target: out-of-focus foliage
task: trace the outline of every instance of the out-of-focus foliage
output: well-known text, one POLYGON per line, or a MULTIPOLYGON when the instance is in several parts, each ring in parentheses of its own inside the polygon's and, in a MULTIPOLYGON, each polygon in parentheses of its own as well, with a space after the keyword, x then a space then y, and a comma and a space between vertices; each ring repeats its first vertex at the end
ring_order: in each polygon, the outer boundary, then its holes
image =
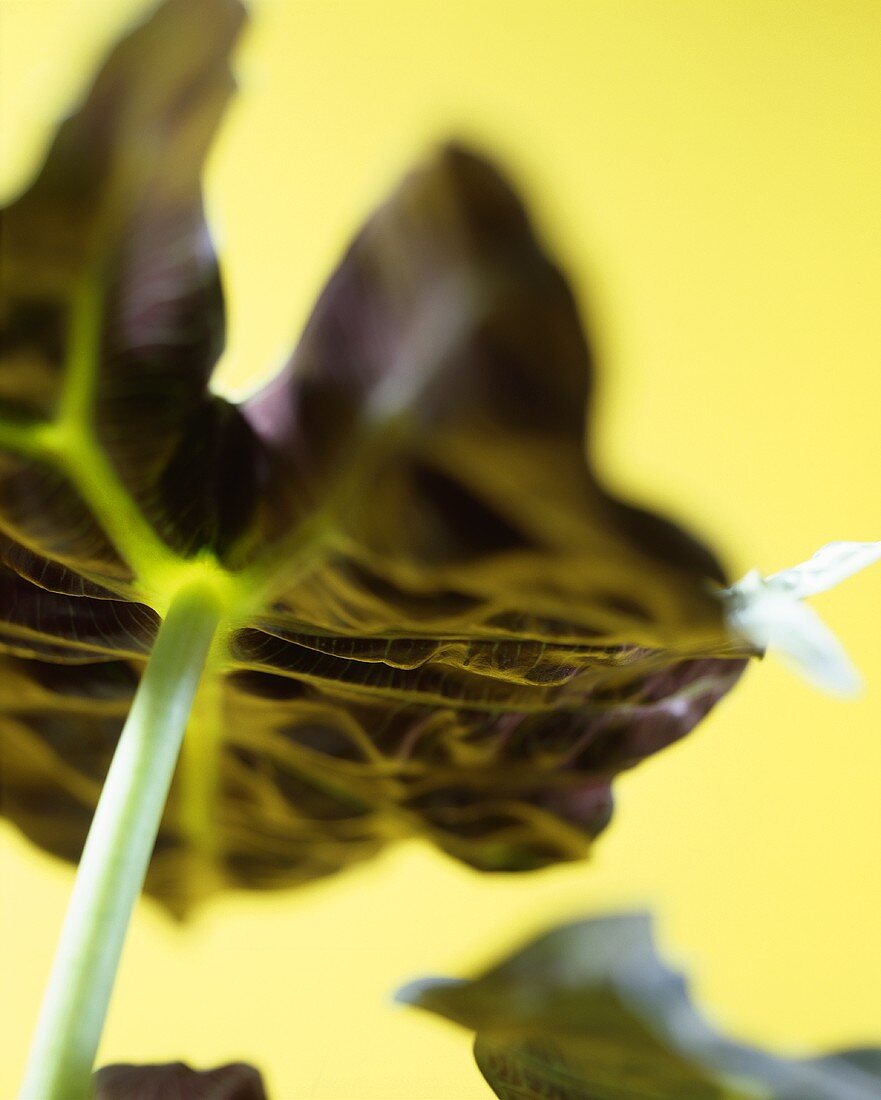
POLYGON ((237 406, 209 393, 208 381, 223 344, 223 299, 199 190, 202 161, 230 89, 228 55, 243 19, 236 0, 169 0, 112 53, 79 111, 64 123, 35 182, 3 212, 4 260, 0 378, 0 717, 3 739, 3 812, 44 849, 76 860, 119 732, 162 613, 177 588, 198 576, 215 582, 227 611, 196 707, 146 888, 179 915, 204 894, 227 885, 270 887, 312 879, 371 854, 390 838, 420 833, 481 870, 518 870, 581 856, 609 818, 613 775, 687 733, 738 677, 747 653, 728 639, 717 594, 726 581, 713 556, 674 525, 610 497, 584 460, 592 358, 566 280, 541 247, 511 186, 484 158, 452 145, 411 175, 361 231, 321 298, 290 363, 265 389, 237 406))
POLYGON ((230 1064, 210 1070, 197 1071, 179 1062, 162 1065, 143 1066, 118 1064, 104 1067, 94 1074, 94 1100, 195 1100, 268 1100, 260 1073, 251 1066, 241 1063, 230 1064))
POLYGON ((665 966, 655 952, 649 919, 641 914, 585 920, 550 931, 472 981, 425 980, 403 989, 398 998, 439 1014, 476 1032, 475 1056, 482 1073, 500 1100, 629 1100, 635 1096, 667 1100, 874 1100, 881 1086, 881 1050, 851 1051, 810 1062, 779 1058, 724 1038, 707 1024, 692 1005, 683 978, 665 966))

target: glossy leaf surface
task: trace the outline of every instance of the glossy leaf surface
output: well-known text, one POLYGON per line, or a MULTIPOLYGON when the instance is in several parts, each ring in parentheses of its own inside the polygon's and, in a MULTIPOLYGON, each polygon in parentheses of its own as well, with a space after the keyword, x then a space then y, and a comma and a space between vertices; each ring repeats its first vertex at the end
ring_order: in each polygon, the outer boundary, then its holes
POLYGON ((636 1097, 675 1100, 872 1100, 881 1088, 881 1050, 860 1050, 807 1062, 776 1057, 728 1039, 709 1026, 690 1001, 685 981, 657 957, 647 916, 629 915, 582 921, 550 931, 472 981, 425 980, 403 989, 398 998, 441 1015, 476 1032, 475 1057, 482 1073, 500 1100, 629 1100, 636 1097))
POLYGON ((114 50, 80 109, 63 124, 34 183, 3 212, 2 340, 0 351, 0 708, 3 812, 42 848, 76 859, 127 708, 161 617, 176 590, 197 575, 215 582, 227 611, 192 718, 146 888, 177 913, 223 886, 269 887, 309 880, 369 855, 395 836, 422 835, 481 870, 519 870, 582 856, 610 817, 612 777, 688 732, 740 675, 749 647, 730 642, 718 594, 726 581, 713 555, 672 524, 611 497, 584 457, 592 358, 568 283, 538 241, 518 197, 494 167, 475 153, 451 145, 408 177, 359 234, 324 292, 286 369, 238 407, 210 393, 207 382, 223 344, 223 296, 199 187, 203 159, 231 89, 228 56, 243 19, 237 0, 169 0, 114 50))

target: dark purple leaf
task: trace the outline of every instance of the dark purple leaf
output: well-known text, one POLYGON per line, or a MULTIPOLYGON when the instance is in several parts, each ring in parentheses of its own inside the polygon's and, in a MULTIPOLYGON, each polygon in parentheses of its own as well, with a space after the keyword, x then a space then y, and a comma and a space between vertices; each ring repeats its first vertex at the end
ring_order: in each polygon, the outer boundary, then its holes
POLYGON ((197 1071, 179 1062, 164 1065, 142 1066, 118 1064, 104 1067, 94 1074, 94 1100, 267 1100, 261 1074, 253 1067, 240 1062, 209 1070, 197 1071))
POLYGON ((39 844, 67 858, 77 857, 127 705, 172 590, 198 572, 215 577, 225 592, 228 612, 195 709, 146 887, 176 913, 223 886, 270 887, 308 880, 370 855, 393 836, 427 835, 448 852, 482 870, 520 870, 582 856, 610 818, 613 776, 686 734, 738 678, 749 652, 729 639, 718 595, 726 580, 712 554, 668 521, 613 499, 587 462, 591 354, 568 283, 538 241, 512 186, 484 158, 450 145, 409 176, 359 234, 321 298, 288 367, 240 408, 208 393, 207 383, 223 342, 223 303, 199 187, 204 155, 231 87, 227 57, 243 17, 236 0, 169 0, 112 53, 80 109, 62 125, 37 181, 4 211, 2 338, 0 350, 0 672, 17 691, 0 705, 3 812, 39 844))

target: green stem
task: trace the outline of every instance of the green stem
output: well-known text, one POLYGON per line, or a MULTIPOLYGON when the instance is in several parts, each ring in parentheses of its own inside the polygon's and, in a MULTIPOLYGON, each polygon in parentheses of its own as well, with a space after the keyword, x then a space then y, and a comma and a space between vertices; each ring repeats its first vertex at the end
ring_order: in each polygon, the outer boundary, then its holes
POLYGON ((209 585, 199 581, 177 593, 162 624, 117 747, 84 848, 36 1030, 21 1095, 22 1100, 78 1100, 91 1096, 91 1073, 131 913, 142 888, 194 697, 221 613, 219 601, 209 585))

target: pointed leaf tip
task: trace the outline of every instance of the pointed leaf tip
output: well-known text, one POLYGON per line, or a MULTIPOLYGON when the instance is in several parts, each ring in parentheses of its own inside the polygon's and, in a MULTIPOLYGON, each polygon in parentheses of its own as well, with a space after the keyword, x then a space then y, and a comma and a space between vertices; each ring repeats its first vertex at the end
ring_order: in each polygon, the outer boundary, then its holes
POLYGON ((433 993, 466 984, 466 983, 458 979, 438 977, 429 977, 410 981, 394 992, 393 997, 394 1003, 430 1008, 430 1003, 433 993))

